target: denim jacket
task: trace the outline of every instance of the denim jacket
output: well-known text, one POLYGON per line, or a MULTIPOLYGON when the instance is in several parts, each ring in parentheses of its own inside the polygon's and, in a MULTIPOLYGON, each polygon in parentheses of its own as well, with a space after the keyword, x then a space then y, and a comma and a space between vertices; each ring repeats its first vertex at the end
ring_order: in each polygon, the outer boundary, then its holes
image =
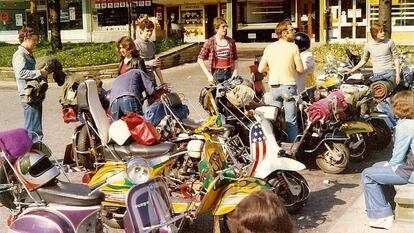
MULTIPOLYGON (((414 152, 414 119, 400 119, 397 123, 395 130, 394 146, 391 159, 390 158, 389 163, 392 167, 395 172, 398 166, 404 164, 407 158, 407 155, 410 150, 414 152)), ((414 184, 414 171, 410 177, 409 182, 414 184)))
POLYGON ((14 72, 17 84, 18 90, 20 96, 25 96, 25 88, 28 81, 33 80, 40 80, 41 76, 40 70, 35 70, 36 61, 32 54, 28 50, 22 46, 19 46, 17 51, 13 54, 12 63, 14 72))
POLYGON ((142 99, 142 92, 146 92, 147 96, 153 95, 154 91, 155 91, 155 87, 153 83, 150 79, 145 73, 145 72, 139 69, 132 69, 114 79, 112 83, 112 87, 110 97, 110 101, 111 103, 118 98, 124 96, 133 96, 140 100, 142 99))

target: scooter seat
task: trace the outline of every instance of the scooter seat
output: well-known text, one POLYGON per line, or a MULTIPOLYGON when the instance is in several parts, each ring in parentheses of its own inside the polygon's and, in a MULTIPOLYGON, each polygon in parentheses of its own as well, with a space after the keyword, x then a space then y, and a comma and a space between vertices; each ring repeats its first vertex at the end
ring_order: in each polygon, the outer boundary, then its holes
POLYGON ((174 151, 176 147, 174 143, 165 142, 158 144, 149 146, 140 144, 138 144, 135 141, 129 144, 121 146, 115 143, 108 144, 109 149, 105 147, 105 157, 108 159, 114 159, 110 151, 110 150, 121 159, 126 159, 132 157, 140 157, 146 159, 150 159, 174 151))
POLYGON ((181 122, 183 125, 185 129, 194 130, 200 127, 201 126, 201 122, 198 122, 191 119, 185 118, 187 119, 182 119, 181 122))
POLYGON ((45 202, 50 203, 66 205, 75 206, 87 206, 100 205, 103 200, 104 200, 105 196, 103 192, 97 191, 91 194, 91 190, 87 185, 79 183, 72 183, 61 181, 57 182, 47 186, 42 187, 36 190, 39 195, 45 202))

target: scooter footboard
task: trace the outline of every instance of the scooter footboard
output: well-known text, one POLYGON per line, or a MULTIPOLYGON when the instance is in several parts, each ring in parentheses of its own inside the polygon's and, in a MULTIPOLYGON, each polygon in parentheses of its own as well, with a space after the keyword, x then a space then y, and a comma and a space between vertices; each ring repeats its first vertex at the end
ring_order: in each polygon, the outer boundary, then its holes
POLYGON ((33 211, 27 214, 21 216, 16 220, 9 226, 9 233, 33 232, 52 233, 59 233, 63 232, 68 233, 73 233, 75 232, 69 222, 66 221, 61 217, 54 213, 47 211, 40 210, 38 211, 33 211))

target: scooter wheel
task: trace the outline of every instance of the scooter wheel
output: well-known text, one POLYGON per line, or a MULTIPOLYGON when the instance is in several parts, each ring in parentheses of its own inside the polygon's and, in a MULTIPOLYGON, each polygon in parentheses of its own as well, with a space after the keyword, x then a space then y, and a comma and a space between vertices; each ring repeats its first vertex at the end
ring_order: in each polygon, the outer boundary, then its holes
MULTIPOLYGON (((83 125, 79 131, 78 138, 77 136, 76 143, 76 147, 78 151, 88 151, 90 147, 90 141, 86 125, 83 125)), ((93 170, 94 168, 94 164, 95 160, 91 154, 82 154, 78 153, 77 155, 79 160, 79 164, 87 169, 93 170)))
POLYGON ((325 142, 324 145, 320 148, 316 157, 316 163, 319 168, 326 173, 333 174, 337 174, 343 172, 347 167, 349 163, 350 159, 350 152, 348 148, 342 143, 330 142, 325 142))
POLYGON ((371 123, 375 130, 367 137, 367 144, 369 145, 369 149, 372 150, 376 151, 380 151, 384 149, 389 145, 392 140, 392 131, 384 121, 380 119, 371 119, 369 122, 371 123))

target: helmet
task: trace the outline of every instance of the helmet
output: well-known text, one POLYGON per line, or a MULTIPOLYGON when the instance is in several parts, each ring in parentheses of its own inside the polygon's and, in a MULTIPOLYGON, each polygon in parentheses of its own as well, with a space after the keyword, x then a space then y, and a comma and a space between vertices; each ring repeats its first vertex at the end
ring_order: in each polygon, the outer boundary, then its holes
POLYGON ((115 121, 110 125, 109 130, 109 137, 113 140, 119 145, 124 145, 130 137, 131 135, 127 124, 124 120, 120 119, 116 121, 115 121))
POLYGON ((35 190, 52 180, 59 175, 59 171, 57 167, 53 165, 47 156, 41 151, 36 149, 32 149, 32 150, 16 160, 14 166, 18 172, 25 186, 31 191, 35 190))
POLYGON ((299 48, 300 52, 304 51, 310 48, 310 39, 308 35, 306 33, 302 32, 296 32, 295 35, 295 43, 299 48))

